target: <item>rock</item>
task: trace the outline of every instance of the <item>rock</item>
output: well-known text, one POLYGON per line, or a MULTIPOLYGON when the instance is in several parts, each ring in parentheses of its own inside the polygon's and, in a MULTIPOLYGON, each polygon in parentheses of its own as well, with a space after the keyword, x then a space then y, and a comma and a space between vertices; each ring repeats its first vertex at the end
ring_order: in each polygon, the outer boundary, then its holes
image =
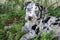
POLYGON ((5 26, 4 29, 7 30, 11 28, 13 26, 9 25, 11 26, 5 26))

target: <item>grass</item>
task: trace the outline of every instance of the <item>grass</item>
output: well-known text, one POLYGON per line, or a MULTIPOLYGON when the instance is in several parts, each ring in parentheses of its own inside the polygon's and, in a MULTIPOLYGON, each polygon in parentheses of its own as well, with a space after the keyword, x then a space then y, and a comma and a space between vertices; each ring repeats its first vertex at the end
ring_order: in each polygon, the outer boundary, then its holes
MULTIPOLYGON (((23 7, 23 4, 24 0, 20 1, 18 0, 7 0, 9 1, 4 4, 0 4, 0 40, 19 40, 23 34, 21 31, 21 29, 23 25, 25 22, 24 18, 25 16, 25 11, 23 7), (4 30, 4 26, 8 26, 6 25, 11 25, 12 28, 8 29, 9 30, 4 30), (22 8, 16 9, 16 8, 17 4, 18 5, 22 8), (15 3, 12 2, 14 1, 15 3)), ((48 13, 49 17, 50 15, 58 17, 60 17, 60 6, 55 9, 53 8, 55 7, 51 6, 49 7, 48 8, 48 13)), ((50 37, 52 35, 50 34, 49 33, 50 36, 46 36, 48 35, 45 33, 44 34, 43 32, 42 37, 38 37, 38 36, 32 39, 33 40, 47 40, 47 37, 49 39, 48 40, 52 40, 50 37)), ((41 1, 42 0, 38 0, 37 2, 41 1)), ((45 5, 49 6, 47 4, 47 3, 45 5)), ((44 1, 47 2, 47 1, 48 0, 44 1)), ((52 34, 53 34, 53 33, 52 32, 52 34)))

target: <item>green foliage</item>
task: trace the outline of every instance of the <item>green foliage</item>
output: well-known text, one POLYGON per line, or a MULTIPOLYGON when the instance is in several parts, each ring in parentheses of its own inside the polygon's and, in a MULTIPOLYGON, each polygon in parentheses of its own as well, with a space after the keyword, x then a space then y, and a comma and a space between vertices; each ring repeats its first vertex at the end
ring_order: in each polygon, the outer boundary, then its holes
POLYGON ((18 1, 14 0, 7 0, 9 1, 4 4, 0 4, 0 40, 19 40, 20 38, 23 34, 21 31, 21 29, 25 21, 24 19, 25 11, 23 8, 23 2, 22 4, 23 1, 20 2, 17 0, 18 1), (4 26, 9 25, 7 24, 11 24, 11 27, 13 27, 8 30, 4 30, 4 26), (22 7, 21 10, 20 8, 18 9, 17 10, 16 6, 18 5, 22 7), (13 3, 14 1, 15 3, 16 4, 13 3), (19 2, 19 3, 18 4, 18 2, 19 2))
POLYGON ((43 31, 42 30, 41 40, 52 40, 52 37, 54 33, 53 31, 53 30, 49 32, 51 33, 47 33, 43 31))
POLYGON ((54 9, 54 6, 50 6, 49 8, 48 6, 48 12, 49 14, 47 15, 51 16, 60 17, 60 6, 54 9))

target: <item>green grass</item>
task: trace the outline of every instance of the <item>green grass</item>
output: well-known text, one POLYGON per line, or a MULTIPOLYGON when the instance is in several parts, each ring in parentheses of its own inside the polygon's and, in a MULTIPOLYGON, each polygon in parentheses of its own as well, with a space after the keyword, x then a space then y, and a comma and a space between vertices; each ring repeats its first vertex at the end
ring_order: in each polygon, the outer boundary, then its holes
MULTIPOLYGON (((21 29, 23 25, 25 22, 24 18, 25 16, 25 11, 23 7, 23 4, 24 0, 20 1, 19 0, 9 0, 8 2, 4 4, 0 4, 0 40, 18 40, 22 37, 23 33, 22 34, 21 29), (4 30, 4 26, 9 25, 7 24, 11 24, 12 28, 8 29, 9 30, 4 30), (16 7, 18 5, 22 8, 18 9, 20 10, 16 9, 16 7), (13 5, 13 1, 16 3, 14 4, 13 5)), ((53 8, 55 7, 51 6, 48 8, 48 15, 51 16, 52 15, 53 16, 60 17, 60 6, 55 9, 53 8)), ((43 32, 42 36, 40 37, 38 37, 38 36, 32 39, 33 40, 48 40, 46 39, 51 40, 51 35, 54 33, 50 34, 47 34, 43 32), (47 37, 47 35, 48 35, 48 36, 47 37), (50 36, 49 37, 49 35, 50 35, 50 36)), ((41 1, 42 0, 37 0, 37 2, 41 1)), ((44 2, 49 2, 47 0, 44 2)), ((47 4, 47 3, 45 5, 49 6, 47 4)))

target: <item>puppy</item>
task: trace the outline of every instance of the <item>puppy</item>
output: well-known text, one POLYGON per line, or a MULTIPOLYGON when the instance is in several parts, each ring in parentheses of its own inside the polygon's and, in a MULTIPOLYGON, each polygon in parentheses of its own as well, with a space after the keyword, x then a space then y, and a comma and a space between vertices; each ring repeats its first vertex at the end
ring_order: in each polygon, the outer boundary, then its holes
MULTIPOLYGON (((26 14, 25 19, 27 21, 22 29, 23 30, 27 28, 28 28, 28 29, 32 27, 31 25, 35 25, 36 23, 36 25, 40 24, 40 20, 43 19, 43 15, 44 17, 46 13, 47 15, 47 9, 43 6, 38 3, 31 2, 28 2, 24 3, 24 9, 26 10, 26 14)), ((24 30, 23 32, 25 32, 24 30)))
POLYGON ((47 14, 47 8, 46 8, 38 3, 31 2, 27 2, 25 3, 24 4, 24 9, 26 10, 26 14, 25 19, 27 21, 33 21, 41 19, 43 16, 47 16, 44 14, 47 14))
MULTIPOLYGON (((60 19, 56 18, 57 17, 49 16, 48 18, 47 12, 47 8, 46 8, 38 3, 31 2, 27 2, 25 3, 24 4, 24 9, 26 10, 26 14, 25 19, 27 21, 24 26, 23 28, 22 26, 22 32, 26 32, 28 34, 23 35, 21 39, 21 40, 25 40, 23 39, 28 40, 29 40, 35 37, 42 32, 39 31, 42 30, 43 30, 47 32, 48 33, 50 33, 51 30, 53 30, 52 25, 55 26, 56 29, 57 25, 60 26, 60 19)), ((55 28, 54 30, 56 30, 55 28)))
POLYGON ((38 3, 31 2, 27 2, 25 3, 24 4, 24 9, 26 10, 26 14, 25 19, 27 21, 23 27, 22 28, 22 32, 26 33, 28 34, 23 35, 21 39, 19 40, 25 40, 23 39, 28 40, 32 38, 36 37, 36 34, 37 36, 39 32, 39 28, 36 28, 38 24, 42 23, 39 21, 42 19, 44 19, 44 17, 47 13, 47 9, 43 6, 38 3))
POLYGON ((59 36, 60 35, 59 32, 60 34, 59 28, 60 30, 60 24, 59 26, 60 19, 59 19, 55 17, 51 16, 52 17, 49 17, 45 20, 44 21, 42 24, 36 25, 36 24, 32 26, 30 31, 26 34, 22 36, 21 40, 25 40, 23 39, 28 40, 29 40, 39 35, 41 35, 41 31, 39 30, 42 30, 49 34, 51 31, 55 31, 54 36, 55 38, 55 36, 59 36), (57 22, 57 23, 56 24, 56 22, 57 22))

